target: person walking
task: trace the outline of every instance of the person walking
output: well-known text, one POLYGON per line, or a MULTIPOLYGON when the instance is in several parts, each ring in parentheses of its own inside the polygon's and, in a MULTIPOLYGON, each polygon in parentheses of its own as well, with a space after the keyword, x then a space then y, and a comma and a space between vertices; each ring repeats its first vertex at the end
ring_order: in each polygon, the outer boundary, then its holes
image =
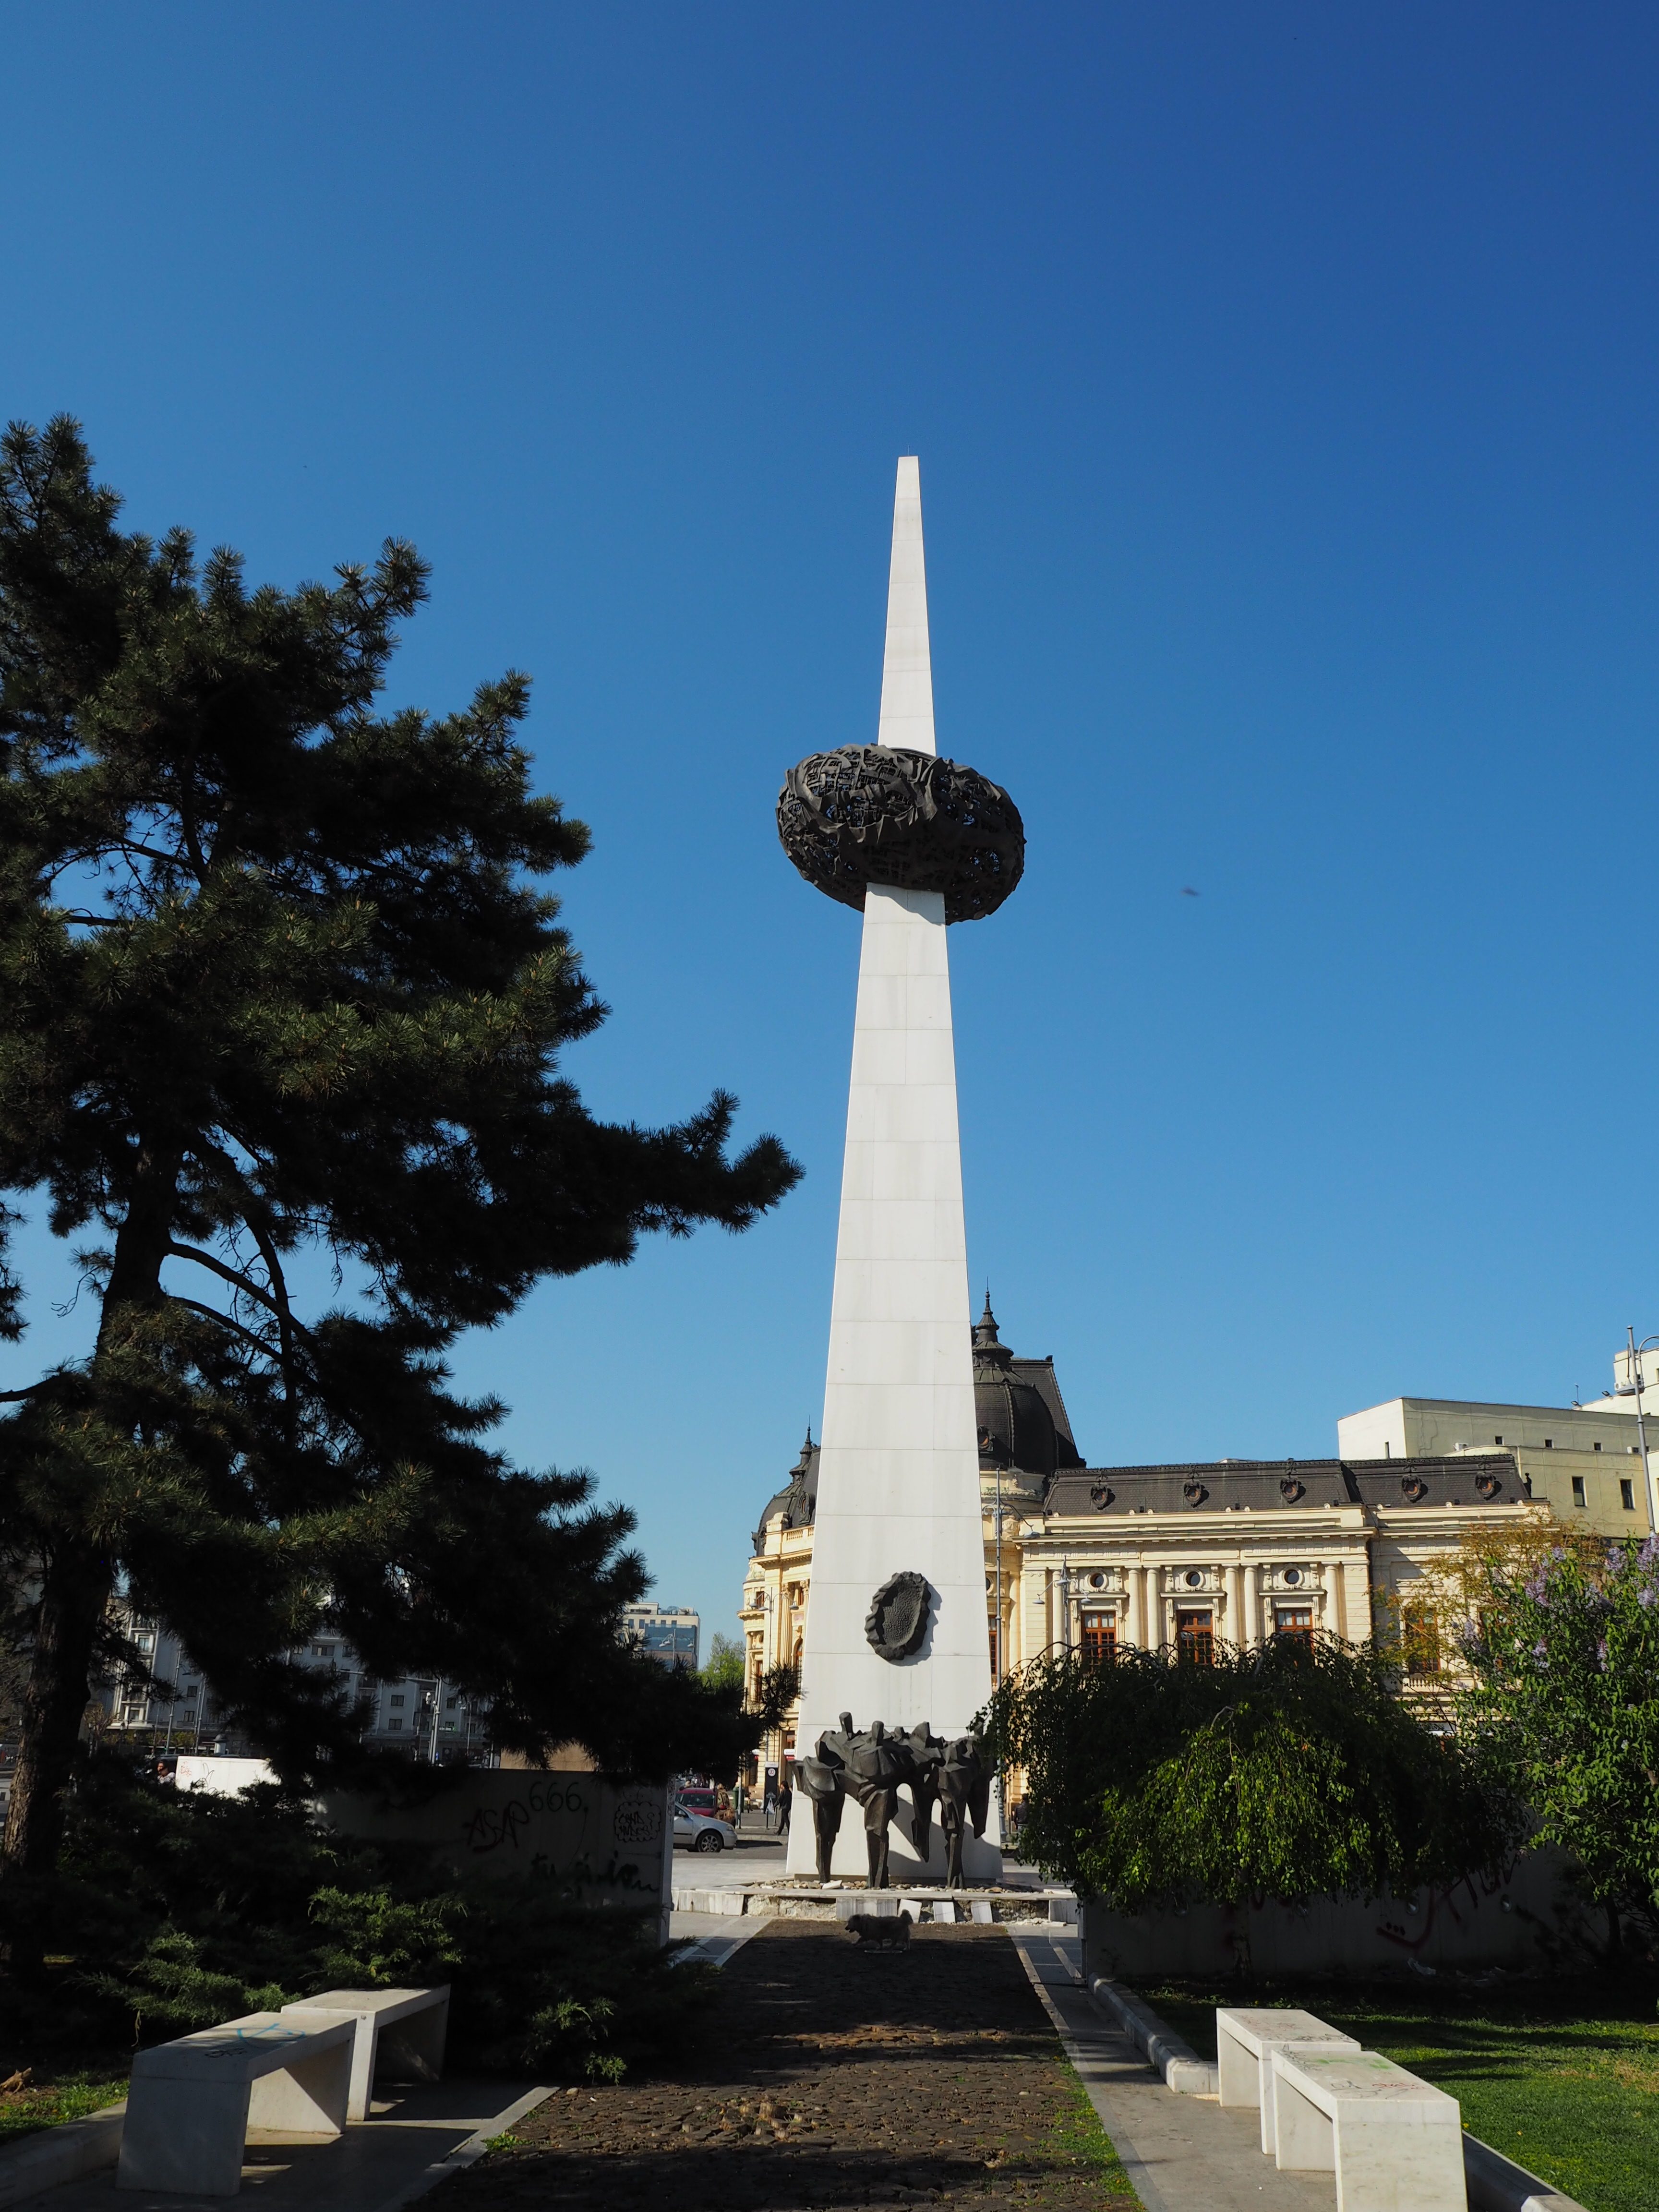
POLYGON ((786 1775, 781 1785, 779 1801, 778 1833, 781 1838, 787 1836, 788 1832, 793 1791, 786 1775))
POLYGON ((740 1829, 747 1802, 747 1792, 745 1784, 740 1774, 732 1790, 732 1798, 735 1826, 740 1829))

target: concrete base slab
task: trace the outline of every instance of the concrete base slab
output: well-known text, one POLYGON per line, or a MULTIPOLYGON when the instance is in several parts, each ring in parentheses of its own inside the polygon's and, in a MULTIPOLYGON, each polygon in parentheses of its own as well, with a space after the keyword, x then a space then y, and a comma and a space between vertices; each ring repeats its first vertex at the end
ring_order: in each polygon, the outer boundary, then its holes
POLYGON ((692 1948, 679 1955, 678 1964, 694 1962, 722 1966, 751 1937, 767 1925, 772 1915, 762 1911, 735 1919, 727 1914, 710 1915, 677 1911, 672 1916, 671 1940, 690 1939, 692 1948))

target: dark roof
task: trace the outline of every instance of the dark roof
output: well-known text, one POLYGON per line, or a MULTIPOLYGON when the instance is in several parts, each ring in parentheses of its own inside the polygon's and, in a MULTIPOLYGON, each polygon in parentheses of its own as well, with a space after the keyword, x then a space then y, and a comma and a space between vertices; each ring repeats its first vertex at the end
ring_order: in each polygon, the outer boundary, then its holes
POLYGON ((1114 1518, 1138 1512, 1220 1511, 1231 1507, 1261 1510, 1361 1504, 1383 1509, 1525 1502, 1529 1495, 1509 1453, 1466 1453, 1443 1457, 1358 1462, 1278 1460, 1268 1462, 1236 1461, 1061 1471, 1050 1483, 1044 1510, 1057 1514, 1114 1518))
POLYGON ((983 1316, 972 1331, 973 1364, 980 1464, 987 1471, 999 1467, 1047 1479, 1062 1468, 1082 1468, 1051 1361, 1018 1358, 1000 1341, 988 1292, 983 1316))
POLYGON ((810 1428, 795 1467, 792 1469, 784 1486, 764 1506, 754 1536, 753 1549, 757 1554, 763 1549, 765 1528, 770 1520, 781 1510, 786 1528, 811 1525, 814 1522, 820 1448, 812 1442, 810 1428))

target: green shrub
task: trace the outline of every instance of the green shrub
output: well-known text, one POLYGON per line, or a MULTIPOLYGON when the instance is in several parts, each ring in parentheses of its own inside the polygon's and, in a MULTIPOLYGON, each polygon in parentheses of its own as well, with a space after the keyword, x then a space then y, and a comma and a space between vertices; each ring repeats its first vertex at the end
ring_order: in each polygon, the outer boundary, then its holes
POLYGON ((437 1867, 420 1848, 367 1844, 325 1828, 303 1802, 268 1786, 229 1800, 159 1785, 108 1758, 88 1765, 70 1808, 62 1873, 51 1885, 9 1882, 0 1892, 0 1934, 9 1935, 21 1915, 41 1921, 60 1963, 44 1988, 8 1988, 8 2025, 17 2033, 100 2046, 149 2043, 338 1986, 380 1987, 441 1981, 452 1984, 451 2047, 457 2063, 502 2070, 557 2068, 569 2076, 617 2080, 629 2064, 681 2048, 709 1991, 708 1969, 672 1966, 653 1914, 575 1907, 536 1871, 508 1879, 464 1878, 437 1867))

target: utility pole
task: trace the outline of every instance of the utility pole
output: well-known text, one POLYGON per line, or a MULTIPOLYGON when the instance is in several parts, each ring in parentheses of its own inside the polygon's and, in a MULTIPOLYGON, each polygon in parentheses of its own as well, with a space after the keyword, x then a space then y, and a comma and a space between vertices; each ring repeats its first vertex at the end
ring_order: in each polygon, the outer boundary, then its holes
POLYGON ((1635 1341, 1632 1325, 1627 1328, 1630 1365, 1628 1383, 1617 1395, 1634 1395, 1639 1447, 1642 1463, 1645 1518, 1650 1534, 1656 1532, 1655 1506, 1650 1477, 1643 1404, 1640 1361, 1642 1352, 1659 1340, 1659 1337, 1650 1336, 1639 1347, 1635 1341))

